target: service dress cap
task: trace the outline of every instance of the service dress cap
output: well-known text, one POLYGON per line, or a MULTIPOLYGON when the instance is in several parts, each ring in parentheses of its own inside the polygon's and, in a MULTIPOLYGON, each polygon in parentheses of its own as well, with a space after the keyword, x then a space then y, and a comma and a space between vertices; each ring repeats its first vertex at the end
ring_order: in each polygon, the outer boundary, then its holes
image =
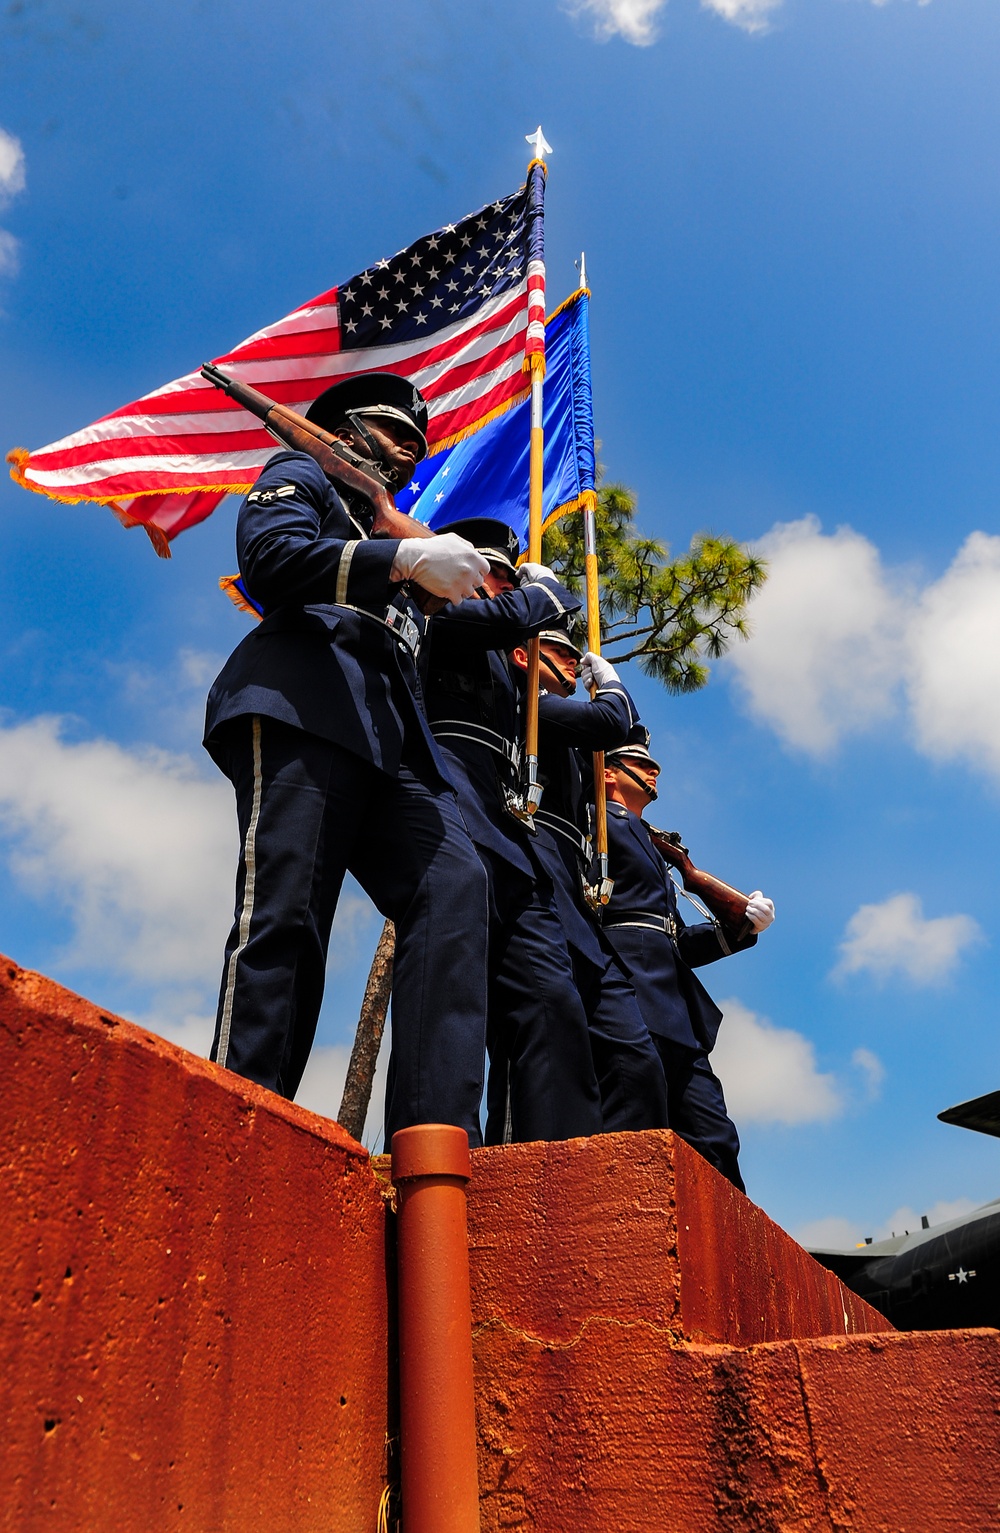
POLYGON ((492 564, 500 565, 517 578, 516 562, 520 552, 519 540, 513 529, 499 519, 486 517, 464 518, 438 528, 439 532, 456 534, 474 545, 477 551, 492 564))
POLYGON ((332 431, 343 425, 350 415, 388 419, 402 423, 413 430, 419 441, 421 459, 427 452, 428 409, 422 394, 410 381, 393 373, 366 373, 335 383, 318 396, 306 412, 306 418, 325 430, 332 431))
POLYGON ((583 659, 583 652, 564 629, 554 627, 541 631, 537 636, 540 642, 559 646, 575 655, 578 660, 583 659))
POLYGON ((617 761, 633 759, 643 761, 659 772, 661 768, 660 763, 653 758, 649 750, 650 732, 639 722, 631 727, 625 744, 605 752, 605 764, 613 765, 617 761))

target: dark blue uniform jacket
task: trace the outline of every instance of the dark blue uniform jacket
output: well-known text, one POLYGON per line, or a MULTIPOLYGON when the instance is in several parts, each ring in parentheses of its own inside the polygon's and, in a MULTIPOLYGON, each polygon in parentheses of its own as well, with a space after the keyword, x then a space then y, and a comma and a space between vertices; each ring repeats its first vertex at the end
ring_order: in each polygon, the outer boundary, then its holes
POLYGON ((391 604, 422 631, 425 620, 389 578, 399 540, 366 537, 367 523, 355 519, 314 460, 303 453, 282 451, 270 459, 240 510, 237 527, 238 564, 248 589, 265 610, 264 620, 237 646, 209 692, 204 743, 210 752, 219 730, 230 720, 253 713, 272 718, 332 741, 394 777, 399 771, 406 739, 406 764, 429 785, 448 784, 447 772, 423 716, 416 663, 410 649, 381 622, 391 604))
POLYGON ((603 918, 607 937, 628 967, 647 1028, 684 1046, 709 1052, 715 1045, 722 1014, 692 969, 708 964, 736 950, 754 946, 756 933, 739 943, 724 943, 714 922, 708 921, 687 925, 678 914, 675 888, 664 859, 654 847, 644 822, 623 805, 608 801, 609 870, 615 886, 603 918), (631 917, 641 920, 643 914, 666 919, 677 935, 639 925, 614 925, 631 917))
POLYGON ((528 850, 528 832, 504 807, 504 791, 518 786, 518 772, 514 762, 500 752, 517 745, 521 737, 520 702, 523 691, 515 686, 509 662, 503 652, 523 644, 562 615, 580 609, 580 600, 553 579, 534 582, 486 601, 473 599, 450 605, 431 620, 426 648, 425 691, 428 717, 458 794, 463 816, 475 845, 494 853, 530 879, 536 876, 528 850), (462 736, 470 733, 480 735, 478 743, 462 736))
POLYGON ((587 806, 592 792, 592 753, 624 743, 639 714, 622 682, 610 682, 591 699, 587 695, 564 698, 542 691, 539 701, 539 778, 544 790, 538 821, 538 856, 556 885, 559 912, 569 944, 585 959, 603 969, 606 962, 599 929, 583 898, 583 873, 588 864, 579 844, 588 832, 587 806))

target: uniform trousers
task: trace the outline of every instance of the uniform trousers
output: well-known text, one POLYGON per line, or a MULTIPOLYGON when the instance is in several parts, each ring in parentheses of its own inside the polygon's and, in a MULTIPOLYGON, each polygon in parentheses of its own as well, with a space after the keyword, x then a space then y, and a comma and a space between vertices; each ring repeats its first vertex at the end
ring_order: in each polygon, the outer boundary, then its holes
MULTIPOLYGON (((631 985, 610 954, 601 968, 568 949, 573 1015, 583 1014, 589 1046, 589 1060, 598 1085, 599 1109, 591 1126, 575 1128, 575 1135, 668 1127, 666 1084, 661 1060, 639 1012, 631 985)), ((521 1086, 517 1082, 517 1065, 507 1056, 516 1045, 517 1033, 491 1027, 490 1072, 487 1090, 487 1144, 533 1137, 572 1137, 572 1133, 530 1135, 519 1132, 514 1105, 517 1092, 532 1090, 531 1057, 521 1059, 521 1086)), ((526 1009, 534 1004, 539 968, 524 963, 524 948, 518 938, 509 949, 514 960, 507 968, 507 985, 519 995, 526 1009)), ((556 948, 542 930, 542 958, 551 965, 556 948)), ((554 1084, 565 1091, 570 1084, 563 1063, 554 1074, 554 1084)), ((561 929, 557 924, 558 949, 567 954, 561 929)))
POLYGON ((479 849, 490 876, 491 910, 490 979, 488 1042, 491 1062, 486 1143, 563 1139, 600 1133, 602 1125, 601 1103, 591 1049, 587 1015, 577 989, 572 964, 544 874, 535 885, 499 857, 479 849), (504 1126, 509 1111, 509 1129, 504 1126))
POLYGON ((653 1034, 653 1040, 659 1053, 666 1076, 670 1127, 742 1192, 746 1190, 738 1165, 740 1142, 736 1128, 728 1114, 721 1082, 712 1070, 707 1053, 678 1044, 659 1034, 653 1034))
POLYGON ((395 778, 328 740, 256 714, 235 720, 213 742, 213 756, 235 787, 241 842, 234 923, 226 951, 212 1059, 290 1098, 294 1096, 310 1053, 322 999, 329 936, 345 872, 349 870, 396 929, 392 1009, 392 1056, 385 1114, 386 1144, 397 1129, 427 1121, 465 1127, 473 1147, 482 1143, 479 1118, 484 1076, 487 938, 487 880, 450 789, 429 787, 404 766, 395 778))
POLYGON ((609 951, 600 966, 573 954, 578 988, 588 1016, 593 1057, 600 1087, 604 1132, 638 1131, 671 1127, 663 1066, 641 1014, 632 985, 609 951))

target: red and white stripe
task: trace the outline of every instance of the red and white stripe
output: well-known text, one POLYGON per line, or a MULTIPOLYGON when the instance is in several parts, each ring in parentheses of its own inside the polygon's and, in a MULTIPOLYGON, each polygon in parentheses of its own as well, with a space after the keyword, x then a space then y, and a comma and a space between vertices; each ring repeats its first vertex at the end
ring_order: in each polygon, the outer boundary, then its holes
POLYGON ((528 356, 539 352, 544 358, 545 344, 545 262, 536 258, 528 262, 527 274, 528 296, 528 323, 526 335, 525 351, 528 356))
MULTIPOLYGON (((277 446, 260 422, 193 371, 27 457, 15 471, 30 486, 61 500, 110 503, 127 522, 146 524, 162 543, 209 515, 226 493, 248 489, 277 446)), ((526 354, 544 347, 544 277, 532 269, 543 263, 531 262, 524 281, 483 304, 474 314, 419 340, 342 352, 336 287, 212 361, 270 397, 302 411, 333 381, 371 371, 395 372, 411 380, 423 393, 429 408, 428 442, 432 447, 465 432, 525 391, 522 363, 526 354)))

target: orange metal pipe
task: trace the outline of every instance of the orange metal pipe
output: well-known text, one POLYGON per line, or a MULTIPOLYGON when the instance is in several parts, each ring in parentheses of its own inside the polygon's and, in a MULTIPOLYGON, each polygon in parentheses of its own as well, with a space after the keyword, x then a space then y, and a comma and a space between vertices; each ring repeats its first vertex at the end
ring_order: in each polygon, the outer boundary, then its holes
POLYGON ((413 1126, 395 1133, 392 1139, 392 1179, 397 1191, 397 1229, 400 1383, 400 1448, 402 1523, 405 1533, 477 1533, 480 1528, 466 1203, 466 1186, 471 1170, 467 1133, 458 1127, 434 1124, 413 1126))

